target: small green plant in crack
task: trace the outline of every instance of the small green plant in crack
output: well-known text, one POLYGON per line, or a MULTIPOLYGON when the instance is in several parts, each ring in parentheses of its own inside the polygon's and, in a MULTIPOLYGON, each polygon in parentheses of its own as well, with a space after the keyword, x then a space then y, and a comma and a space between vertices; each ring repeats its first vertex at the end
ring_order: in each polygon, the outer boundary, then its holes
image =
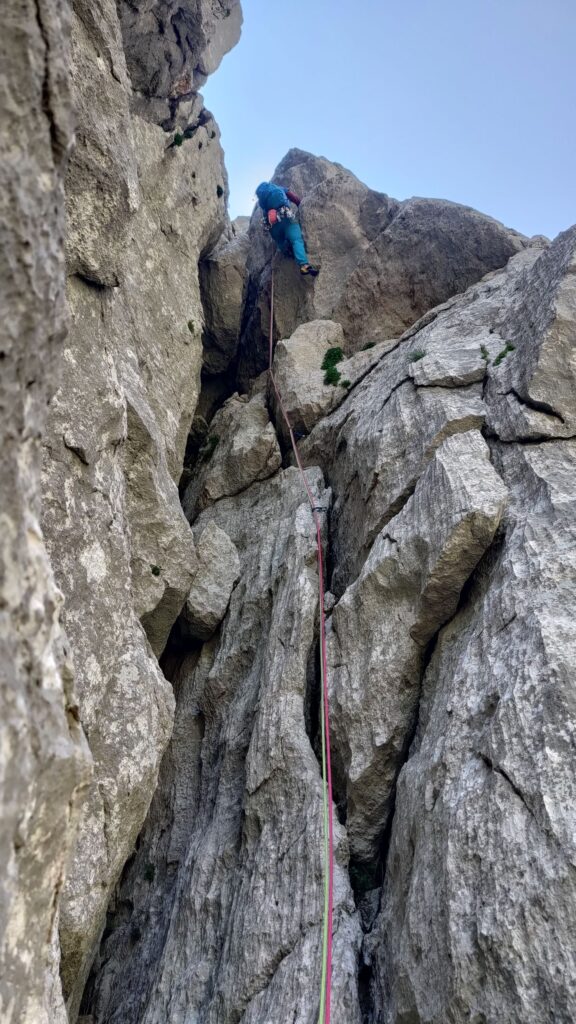
POLYGON ((205 445, 201 448, 199 453, 200 457, 203 462, 208 462, 211 458, 220 440, 219 436, 214 434, 215 435, 210 435, 205 445))
POLYGON ((408 360, 411 364, 418 361, 425 357, 426 353, 424 350, 417 349, 408 354, 408 360))
POLYGON ((370 342, 369 342, 362 346, 362 347, 361 351, 365 351, 374 348, 376 343, 374 341, 370 342))
POLYGON ((483 343, 480 347, 481 354, 483 359, 486 363, 487 365, 489 362, 489 354, 488 350, 484 344, 483 343))
POLYGON ((188 329, 191 334, 195 334, 195 326, 193 321, 189 320, 187 324, 188 329))
POLYGON ((341 375, 335 366, 331 366, 326 369, 324 377, 324 385, 331 385, 335 386, 339 383, 341 375))
POLYGON ((336 386, 340 380, 341 374, 336 368, 337 364, 343 360, 344 354, 341 347, 337 346, 328 349, 325 354, 320 368, 325 371, 324 384, 336 386))
POLYGON ((150 883, 154 881, 155 873, 155 866, 151 863, 147 863, 144 869, 144 879, 150 883))
POLYGON ((336 365, 343 360, 344 356, 342 348, 338 346, 327 349, 321 365, 321 369, 326 370, 336 365))
POLYGON ((346 379, 347 380, 341 380, 340 383, 340 387, 347 389, 348 389, 352 386, 350 380, 346 379))
POLYGON ((161 572, 161 571, 160 567, 154 564, 150 566, 150 570, 153 576, 158 577, 160 576, 161 572))
POLYGON ((496 368, 510 352, 515 350, 515 344, 507 343, 505 347, 496 357, 493 364, 496 368))

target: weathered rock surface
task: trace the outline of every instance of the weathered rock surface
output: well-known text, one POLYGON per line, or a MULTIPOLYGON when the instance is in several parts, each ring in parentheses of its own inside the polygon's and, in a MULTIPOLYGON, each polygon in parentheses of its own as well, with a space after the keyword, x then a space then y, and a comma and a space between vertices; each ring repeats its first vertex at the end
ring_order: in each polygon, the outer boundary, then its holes
POLYGON ((100 0, 96 5, 88 0, 76 0, 72 6, 72 39, 70 67, 72 82, 72 98, 77 119, 77 140, 71 155, 66 182, 66 259, 69 273, 79 273, 88 280, 101 285, 114 286, 118 284, 122 271, 123 256, 128 242, 130 219, 142 202, 138 176, 138 159, 129 111, 130 88, 114 0, 100 0))
POLYGON ((69 13, 67 4, 19 3, 8 0, 2 9, 0 115, 0 772, 0 1014, 3 1024, 65 1024, 66 1016, 58 983, 58 897, 76 830, 80 797, 89 775, 89 756, 79 721, 69 644, 59 622, 63 596, 56 586, 40 526, 40 438, 45 427, 47 405, 54 390, 60 350, 65 332, 63 238, 64 212, 63 176, 73 128, 68 67, 69 13))
MULTIPOLYGON (((215 526, 225 531, 239 550, 242 574, 220 632, 195 656, 186 658, 175 676, 178 698, 175 733, 145 831, 119 893, 109 935, 101 950, 102 970, 90 1003, 96 1022, 150 1023, 196 1019, 212 1024, 241 1019, 251 1024, 283 1019, 287 1011, 297 1024, 310 1024, 317 1019, 322 911, 322 800, 320 770, 304 725, 306 696, 314 654, 318 591, 314 524, 298 472, 292 468, 237 495, 223 499, 200 515, 196 532, 215 526)), ((361 1024, 355 968, 361 934, 345 868, 347 856, 344 830, 338 827, 335 903, 335 947, 339 968, 335 975, 333 1020, 361 1024)), ((324 505, 329 500, 317 470, 308 472, 310 487, 324 505)))
MULTIPOLYGON (((478 1020, 523 1024, 527 1019, 568 1021, 574 1016, 575 990, 569 933, 573 926, 572 791, 576 786, 570 749, 576 719, 570 703, 568 661, 574 640, 572 598, 563 597, 574 575, 570 535, 575 497, 572 442, 562 439, 519 445, 497 439, 494 414, 500 400, 494 386, 505 360, 506 318, 525 307, 534 280, 548 280, 550 311, 532 336, 536 347, 559 330, 572 277, 565 237, 548 248, 542 241, 524 249, 503 269, 428 313, 398 340, 353 356, 369 362, 338 408, 326 415, 315 389, 321 354, 342 338, 337 326, 311 322, 276 349, 276 372, 291 415, 318 420, 300 448, 321 505, 320 463, 335 494, 327 543, 336 596, 327 593, 333 760, 339 814, 334 1009, 336 1019, 392 1024, 478 1020), (564 899, 571 909, 557 925, 564 899)), ((99 1024, 174 1024, 192 1017, 205 1024, 277 1020, 289 1013, 299 1022, 314 1022, 319 935, 317 763, 312 756, 318 713, 312 585, 315 563, 312 524, 296 470, 268 470, 262 482, 256 476, 268 458, 252 456, 268 428, 265 373, 244 400, 234 395, 211 422, 219 438, 209 461, 200 464, 186 498, 197 544, 204 530, 223 530, 238 551, 242 571, 222 623, 205 645, 186 639, 183 623, 167 663, 177 692, 176 728, 150 815, 116 897, 85 1002, 99 1024), (241 438, 241 457, 229 455, 241 438)))
POLYGON ((219 244, 200 265, 200 284, 205 315, 205 324, 203 337, 204 357, 204 369, 209 373, 216 374, 225 372, 235 358, 240 336, 247 280, 247 262, 250 245, 247 231, 245 230, 222 240, 219 244))
POLYGON ((505 345, 498 332, 501 318, 529 268, 543 255, 541 244, 525 249, 501 271, 441 306, 404 334, 398 344, 350 394, 337 410, 321 421, 300 447, 306 465, 321 464, 336 495, 332 521, 335 566, 332 584, 338 595, 356 577, 377 534, 408 500, 425 465, 446 437, 482 426, 489 412, 481 394, 489 363, 505 345))
MULTIPOLYGON (((227 185, 217 128, 196 96, 191 101, 197 120, 192 137, 168 150, 169 136, 155 124, 156 110, 134 101, 116 6, 111 0, 102 0, 97 9, 78 0, 73 15, 73 99, 79 118, 78 141, 67 179, 69 288, 72 322, 49 418, 45 443, 43 523, 56 578, 65 595, 64 620, 76 664, 79 709, 95 762, 95 774, 80 825, 80 833, 62 895, 60 927, 63 956, 62 974, 70 1018, 74 1022, 89 966, 104 925, 108 899, 142 826, 155 788, 160 761, 172 730, 173 693, 156 662, 190 591, 197 565, 193 538, 181 508, 177 488, 188 433, 200 392, 203 316, 197 263, 213 248, 226 226, 227 185)), ((227 48, 210 49, 217 9, 203 4, 198 10, 197 50, 187 42, 184 65, 204 53, 208 68, 227 48)), ((154 13, 131 7, 131 18, 143 17, 148 60, 163 62, 161 35, 154 13)), ((190 32, 196 8, 183 10, 190 32)), ((238 25, 238 7, 229 21, 238 25)))
MULTIPOLYGON (((196 89, 240 32, 239 3, 105 0, 73 2, 71 77, 79 131, 67 178, 70 335, 63 346, 62 182, 70 129, 70 104, 63 53, 68 37, 66 4, 16 8, 7 0, 0 110, 11 144, 0 172, 1 416, 0 672, 0 855, 0 1018, 14 1024, 89 1024, 317 1024, 322 923, 323 808, 319 761, 318 579, 314 522, 298 472, 281 468, 281 424, 265 375, 272 247, 257 225, 235 233, 226 216, 227 186, 217 128, 196 89), (38 486, 40 437, 45 453, 43 493, 38 486), (58 978, 60 926, 65 1009, 58 978), (179 483, 192 528, 178 502, 179 483)), ((527 240, 466 207, 420 199, 400 203, 366 187, 340 165, 291 150, 277 176, 304 196, 301 221, 322 275, 310 283, 287 261, 276 271, 276 373, 295 429, 310 434, 300 447, 321 519, 327 566, 332 744, 337 805, 333 996, 334 1024, 519 1024, 576 1020, 574 797, 575 503, 575 228, 550 244, 527 240), (346 351, 338 369, 347 389, 324 386, 322 357, 335 344, 346 351)))
MULTIPOLYGON (((300 279, 294 263, 276 256, 275 325, 276 337, 288 338, 301 323, 318 319, 332 319, 343 325, 348 351, 356 351, 366 344, 396 338, 428 310, 463 290, 490 271, 501 267, 528 243, 524 237, 470 208, 440 200, 412 199, 401 203, 366 187, 343 167, 299 150, 291 150, 276 170, 274 180, 304 196, 299 215, 311 258, 321 262, 321 275, 312 283, 300 279)), ((261 229, 261 214, 255 210, 250 229, 251 252, 248 263, 250 280, 241 346, 240 376, 253 376, 264 367, 270 295, 270 264, 276 247, 261 229)))
MULTIPOLYGON (((64 620, 77 667, 77 688, 82 720, 95 762, 94 781, 84 807, 78 840, 63 893, 60 927, 63 957, 63 982, 74 1014, 94 950, 104 922, 109 894, 132 847, 146 813, 155 783, 160 758, 170 735, 173 706, 172 690, 162 675, 137 618, 131 582, 131 547, 123 457, 127 428, 127 407, 112 355, 96 333, 96 345, 91 333, 82 346, 86 309, 81 301, 94 302, 91 292, 79 282, 73 283, 70 295, 79 328, 76 332, 74 320, 62 363, 62 383, 52 402, 45 445, 44 502, 43 522, 55 574, 65 592, 64 620), (91 402, 86 393, 86 380, 93 389, 91 402)), ((162 563, 157 551, 153 564, 162 563)))
POLYGON ((489 392, 491 411, 489 424, 503 440, 554 438, 576 436, 576 226, 561 235, 536 264, 526 268, 511 306, 501 318, 499 329, 503 342, 501 362, 494 360, 490 369, 489 392))
POLYGON ((576 896, 573 747, 575 739, 573 680, 576 563, 574 542, 576 449, 573 441, 560 441, 531 447, 495 445, 494 460, 512 495, 502 539, 485 560, 464 606, 442 633, 425 677, 418 729, 412 754, 401 774, 381 914, 370 943, 377 983, 374 994, 378 1022, 484 1020, 493 1022, 572 1021, 576 1002, 576 967, 573 942, 576 896))
POLYGON ((181 113, 185 117, 197 91, 205 82, 209 74, 216 70, 224 54, 239 41, 242 21, 241 0, 185 0, 177 3, 171 0, 118 0, 118 9, 129 70, 134 90, 146 98, 148 111, 157 124, 165 120, 173 121, 179 106, 183 108, 181 113))
POLYGON ((189 519, 193 519, 199 511, 223 497, 239 493, 254 482, 272 475, 281 466, 281 454, 274 428, 269 418, 264 395, 259 393, 249 400, 244 396, 233 395, 211 421, 209 441, 198 474, 186 490, 183 503, 184 509, 189 519))
MULTIPOLYGON (((323 361, 330 349, 339 348, 343 350, 344 338, 341 326, 333 321, 317 320, 300 326, 289 339, 277 343, 274 353, 274 375, 290 425, 297 435, 309 433, 319 420, 339 405, 346 398, 347 388, 356 383, 369 372, 393 342, 386 342, 342 360, 335 366, 341 378, 336 385, 325 383, 326 370, 322 368, 323 361)), ((285 442, 289 442, 289 433, 275 390, 270 388, 270 397, 273 406, 276 425, 285 442)))
POLYGON ((333 743, 352 857, 369 865, 376 860, 389 813, 397 774, 406 755, 406 744, 416 720, 425 648, 442 624, 454 613, 462 586, 493 539, 505 506, 506 490, 490 463, 487 445, 477 431, 452 436, 442 444, 420 478, 415 491, 403 509, 376 538, 358 580, 348 588, 332 614, 329 642, 333 743))
POLYGON ((236 547, 225 532, 210 521, 199 535, 197 546, 198 564, 192 587, 186 601, 182 616, 182 625, 188 635, 205 641, 213 634, 225 615, 233 588, 240 576, 240 561, 236 547))
POLYGON ((331 418, 322 421, 303 444, 303 454, 306 464, 323 464, 336 494, 333 518, 333 541, 336 560, 331 589, 338 595, 357 575, 376 536, 391 518, 398 513, 412 493, 419 477, 436 450, 447 437, 482 427, 486 412, 481 395, 481 384, 463 388, 417 388, 411 378, 407 345, 401 345, 372 372, 350 395, 331 418))

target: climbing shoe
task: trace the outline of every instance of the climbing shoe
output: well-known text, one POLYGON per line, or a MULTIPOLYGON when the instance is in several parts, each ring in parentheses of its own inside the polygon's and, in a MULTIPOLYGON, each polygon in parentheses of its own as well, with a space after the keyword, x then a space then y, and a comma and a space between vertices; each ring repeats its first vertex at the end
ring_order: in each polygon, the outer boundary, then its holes
POLYGON ((305 264, 300 266, 300 271, 302 275, 312 276, 314 277, 319 275, 319 269, 309 264, 305 264))

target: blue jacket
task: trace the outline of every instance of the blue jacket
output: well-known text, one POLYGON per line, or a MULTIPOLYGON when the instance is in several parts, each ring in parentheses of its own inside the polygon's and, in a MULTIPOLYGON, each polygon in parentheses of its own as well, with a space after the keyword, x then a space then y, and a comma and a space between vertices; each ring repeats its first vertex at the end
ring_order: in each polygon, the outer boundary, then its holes
POLYGON ((266 182, 262 182, 255 191, 258 198, 260 207, 266 212, 274 209, 278 210, 282 207, 290 207, 290 200, 285 190, 279 186, 266 182))

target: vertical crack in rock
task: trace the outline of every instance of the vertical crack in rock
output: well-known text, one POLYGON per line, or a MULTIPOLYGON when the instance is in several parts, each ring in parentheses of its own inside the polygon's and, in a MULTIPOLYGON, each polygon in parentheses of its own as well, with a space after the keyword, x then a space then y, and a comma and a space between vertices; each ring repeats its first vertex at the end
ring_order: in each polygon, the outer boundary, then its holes
MULTIPOLYGON (((237 494, 221 498, 198 515, 193 528, 198 541, 209 522, 229 536, 240 554, 241 576, 219 633, 202 647, 196 665, 182 666, 182 684, 189 693, 188 715, 203 714, 194 779, 196 797, 178 805, 171 795, 165 765, 182 763, 174 745, 191 730, 183 728, 187 705, 179 696, 174 736, 163 769, 163 800, 171 806, 172 821, 163 840, 172 851, 175 833, 183 835, 176 865, 178 895, 172 903, 160 896, 161 874, 154 859, 161 844, 152 833, 160 793, 156 795, 128 885, 129 898, 137 905, 133 872, 149 863, 156 869, 145 898, 146 914, 157 906, 163 922, 147 929, 136 918, 139 940, 133 943, 134 915, 104 942, 86 1006, 97 1023, 150 1024, 194 1012, 207 1022, 276 1020, 290 1005, 298 1022, 309 1020, 311 993, 317 992, 322 919, 322 802, 319 769, 305 727, 306 688, 315 645, 318 586, 313 522, 298 472, 290 468, 237 494)), ((344 869, 338 866, 335 916, 336 948, 356 950, 353 962, 334 987, 348 1020, 360 1023, 354 964, 361 938, 344 869)), ((326 503, 320 472, 308 470, 309 482, 320 502, 326 503)), ((345 857, 342 831, 337 836, 340 861, 345 857)))
POLYGON ((307 667, 304 703, 305 728, 312 748, 318 761, 321 757, 320 736, 320 719, 322 695, 321 690, 321 677, 319 639, 318 629, 315 629, 314 642, 310 654, 307 667))
MULTIPOLYGON (((448 626, 449 622, 444 624, 426 645, 419 674, 418 696, 412 725, 407 730, 402 751, 399 756, 395 779, 391 788, 387 818, 374 855, 370 862, 355 860, 352 856, 349 865, 349 875, 356 905, 359 911, 362 925, 363 940, 358 963, 358 992, 363 1024, 373 1024, 381 1019, 382 1005, 376 985, 376 955, 377 945, 372 932, 382 908, 387 866, 395 819, 398 780, 404 767, 409 760, 413 744, 418 731, 422 684, 434 653, 440 632, 448 626)), ((464 584, 453 619, 466 602, 475 575, 474 571, 464 584)))
POLYGON ((52 65, 50 32, 46 27, 45 21, 44 0, 34 0, 35 17, 44 45, 44 68, 41 93, 42 101, 42 110, 49 122, 51 148, 55 164, 59 163, 69 144, 69 138, 62 130, 54 110, 55 99, 53 92, 52 77, 54 73, 52 65))
POLYGON ((392 791, 417 710, 421 670, 427 644, 456 607, 464 583, 493 538, 505 506, 506 491, 490 463, 488 447, 477 431, 449 437, 440 447, 419 480, 412 497, 376 540, 357 580, 346 591, 334 609, 328 643, 332 693, 333 743, 346 780, 347 826, 353 860, 366 864, 373 863, 388 815, 392 791))

